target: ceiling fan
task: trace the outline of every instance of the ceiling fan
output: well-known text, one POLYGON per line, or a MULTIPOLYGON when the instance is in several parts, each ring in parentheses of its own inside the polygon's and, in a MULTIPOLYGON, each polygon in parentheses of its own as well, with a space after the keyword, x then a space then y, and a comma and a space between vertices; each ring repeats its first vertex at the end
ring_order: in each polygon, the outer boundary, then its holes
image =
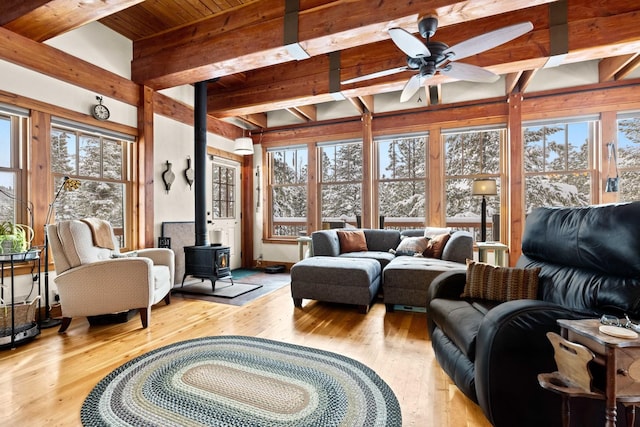
POLYGON ((444 43, 430 40, 436 31, 438 23, 437 17, 431 16, 426 16, 419 19, 418 26, 421 36, 426 39, 426 43, 402 28, 392 28, 388 30, 392 40, 408 57, 406 66, 386 70, 343 81, 342 84, 348 84, 389 75, 405 71, 418 70, 418 73, 412 76, 405 85, 401 95, 400 101, 405 102, 411 98, 426 81, 437 73, 441 73, 456 79, 478 82, 494 82, 500 77, 490 71, 474 65, 462 63, 456 61, 482 52, 491 49, 514 39, 532 30, 533 26, 531 22, 525 22, 501 28, 466 40, 451 47, 444 43))

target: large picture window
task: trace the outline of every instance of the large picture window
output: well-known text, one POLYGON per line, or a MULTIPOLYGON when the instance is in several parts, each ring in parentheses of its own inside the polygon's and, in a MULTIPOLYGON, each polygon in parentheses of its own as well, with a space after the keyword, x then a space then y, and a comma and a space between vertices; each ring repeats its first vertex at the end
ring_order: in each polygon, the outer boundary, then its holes
POLYGON ((475 234, 476 239, 480 240, 481 198, 471 196, 473 180, 477 178, 489 178, 496 179, 497 183, 498 195, 494 197, 486 197, 487 205, 487 227, 490 236, 494 227, 493 218, 500 214, 500 163, 502 142, 506 136, 506 131, 503 127, 499 129, 473 129, 454 132, 447 132, 442 134, 445 156, 445 173, 446 221, 448 226, 460 229, 467 229, 475 234))
POLYGON ((307 195, 308 155, 306 146, 272 149, 267 152, 269 168, 269 192, 271 211, 270 237, 290 237, 297 236, 302 232, 306 231, 307 215, 307 195))
POLYGON ((24 157, 26 146, 26 132, 28 116, 28 112, 16 109, 10 110, 4 109, 0 105, 0 222, 9 221, 13 223, 20 223, 32 226, 32 206, 28 199, 23 173, 24 157))
POLYGON ((524 137, 525 202, 526 212, 530 212, 533 208, 545 206, 585 206, 592 203, 592 182, 594 169, 593 165, 594 157, 593 151, 596 122, 589 120, 577 120, 575 121, 562 121, 531 125, 523 127, 524 137))
POLYGON ((362 182, 363 178, 362 167, 363 159, 362 142, 357 142, 343 142, 323 144, 319 146, 320 164, 321 217, 323 222, 350 222, 355 223, 357 215, 362 213, 362 182))
POLYGON ((424 226, 426 215, 425 208, 427 202, 425 198, 426 158, 426 148, 428 141, 428 137, 424 135, 410 136, 386 137, 377 140, 378 166, 377 182, 378 190, 378 211, 380 216, 384 218, 385 228, 410 228, 424 226))
MULTIPOLYGON (((618 168, 620 176, 619 195, 620 201, 640 201, 640 113, 636 113, 632 115, 627 115, 620 117, 617 122, 618 131, 617 135, 618 141, 618 168)), ((607 173, 606 165, 603 172, 607 173)), ((612 177, 616 171, 611 171, 612 177)))
POLYGON ((51 129, 51 171, 54 183, 54 190, 59 188, 65 176, 78 180, 82 183, 76 191, 62 191, 54 207, 55 220, 75 219, 87 217, 94 217, 107 220, 111 223, 117 236, 121 239, 121 245, 124 247, 131 236, 127 236, 125 225, 130 217, 131 163, 133 144, 126 136, 119 137, 104 133, 97 129, 75 128, 68 123, 60 124, 54 122, 51 129))

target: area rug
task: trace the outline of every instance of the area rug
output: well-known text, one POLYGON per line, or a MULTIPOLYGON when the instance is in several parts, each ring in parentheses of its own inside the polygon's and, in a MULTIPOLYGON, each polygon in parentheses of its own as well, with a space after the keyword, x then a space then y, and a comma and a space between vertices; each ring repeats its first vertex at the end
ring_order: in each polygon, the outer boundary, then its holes
MULTIPOLYGON (((289 273, 268 274, 260 270, 243 269, 241 270, 233 270, 234 284, 259 285, 259 287, 249 292, 244 293, 232 298, 226 298, 213 295, 205 295, 211 292, 211 284, 207 279, 204 283, 205 288, 209 291, 202 293, 175 293, 175 287, 173 292, 175 296, 191 299, 195 299, 225 304, 237 306, 241 306, 246 304, 272 292, 290 284, 290 277, 289 273)), ((229 278, 217 280, 216 290, 230 284, 229 278)), ((192 282, 185 282, 185 288, 187 283, 194 283, 192 282)), ((198 278, 195 283, 200 283, 198 278)))
POLYGON ((217 280, 214 289, 212 289, 212 285, 208 278, 207 280, 190 283, 186 282, 184 286, 173 288, 172 292, 186 294, 211 296, 223 298, 234 298, 249 292, 259 289, 262 285, 257 285, 240 283, 234 279, 234 282, 217 280))
POLYGON ((215 336, 183 341, 154 350, 125 363, 101 380, 85 399, 81 409, 81 421, 84 426, 322 426, 402 426, 400 406, 392 390, 375 372, 358 361, 330 352, 261 338, 237 336, 215 336))

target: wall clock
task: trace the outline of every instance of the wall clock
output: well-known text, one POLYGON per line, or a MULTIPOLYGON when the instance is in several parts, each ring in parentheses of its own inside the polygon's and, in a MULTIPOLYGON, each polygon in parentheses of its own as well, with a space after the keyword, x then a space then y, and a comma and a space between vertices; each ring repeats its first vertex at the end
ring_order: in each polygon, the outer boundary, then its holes
POLYGON ((108 120, 110 116, 110 112, 108 108, 104 105, 102 103, 102 97, 100 96, 96 96, 97 101, 98 99, 98 104, 95 104, 92 108, 91 112, 93 117, 97 119, 98 120, 104 121, 108 120))

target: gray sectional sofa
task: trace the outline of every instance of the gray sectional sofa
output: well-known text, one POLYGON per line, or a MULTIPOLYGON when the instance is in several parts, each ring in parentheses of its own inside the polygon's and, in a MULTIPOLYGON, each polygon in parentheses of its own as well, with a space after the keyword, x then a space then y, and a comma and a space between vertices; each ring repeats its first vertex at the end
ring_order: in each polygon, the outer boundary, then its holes
POLYGON ((291 269, 291 285, 292 297, 296 306, 301 307, 303 298, 359 305, 366 312, 382 287, 383 300, 388 311, 392 311, 396 305, 426 308, 428 289, 431 281, 444 272, 466 268, 465 261, 473 258, 473 238, 470 233, 463 231, 453 231, 443 249, 441 258, 433 258, 404 255, 396 256, 394 252, 403 237, 417 237, 425 235, 425 229, 408 230, 401 232, 397 230, 363 229, 366 241, 367 251, 341 253, 338 229, 316 231, 312 233, 313 257, 298 262, 291 269), (364 260, 376 260, 380 265, 379 277, 375 277, 377 272, 364 260), (362 263, 352 262, 363 259, 362 263))

